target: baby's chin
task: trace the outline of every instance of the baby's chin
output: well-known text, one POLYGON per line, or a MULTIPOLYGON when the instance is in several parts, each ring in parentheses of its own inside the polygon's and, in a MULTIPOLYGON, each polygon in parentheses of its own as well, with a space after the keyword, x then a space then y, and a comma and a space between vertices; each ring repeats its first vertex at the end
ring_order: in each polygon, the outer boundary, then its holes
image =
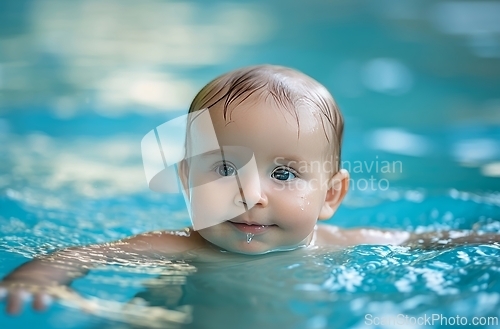
POLYGON ((225 231, 226 227, 224 227, 224 230, 213 230, 210 228, 198 231, 201 236, 208 242, 224 251, 247 255, 259 255, 283 251, 289 251, 308 246, 307 245, 310 240, 310 236, 305 237, 302 241, 295 241, 297 242, 288 241, 290 244, 281 244, 271 236, 266 235, 270 232, 262 234, 256 234, 249 239, 249 237, 242 234, 234 234, 233 231, 225 231))
POLYGON ((245 241, 228 243, 226 240, 224 243, 215 243, 218 247, 226 251, 240 254, 251 255, 256 255, 265 254, 273 251, 273 248, 270 248, 264 244, 260 242, 256 241, 251 241, 249 244, 245 241))
POLYGON ((240 254, 249 255, 261 255, 270 253, 275 252, 289 251, 304 247, 306 246, 301 244, 290 246, 270 246, 262 242, 258 241, 252 241, 248 243, 245 241, 234 243, 231 245, 227 245, 225 246, 219 245, 219 247, 227 251, 240 254))

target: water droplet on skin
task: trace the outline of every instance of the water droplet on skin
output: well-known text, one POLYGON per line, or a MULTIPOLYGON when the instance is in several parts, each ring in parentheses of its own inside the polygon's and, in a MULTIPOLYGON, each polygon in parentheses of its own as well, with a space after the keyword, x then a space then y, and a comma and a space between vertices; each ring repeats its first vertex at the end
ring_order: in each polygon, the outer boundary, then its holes
POLYGON ((254 236, 254 234, 252 233, 247 233, 246 238, 247 243, 250 243, 252 240, 254 236))

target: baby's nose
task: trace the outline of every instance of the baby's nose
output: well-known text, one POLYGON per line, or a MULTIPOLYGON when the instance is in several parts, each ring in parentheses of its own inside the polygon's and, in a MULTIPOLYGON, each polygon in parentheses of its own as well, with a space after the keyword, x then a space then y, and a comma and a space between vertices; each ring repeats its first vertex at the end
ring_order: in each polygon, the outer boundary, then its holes
POLYGON ((267 198, 261 188, 259 181, 254 181, 250 183, 246 182, 241 184, 238 195, 235 196, 235 203, 238 205, 243 205, 245 208, 245 210, 249 210, 256 205, 267 206, 268 202, 267 198))
POLYGON ((238 179, 239 190, 235 198, 235 202, 239 205, 243 204, 247 210, 255 206, 256 204, 267 205, 267 198, 265 198, 262 189, 261 182, 256 164, 253 157, 246 165, 238 170, 237 180, 238 179))

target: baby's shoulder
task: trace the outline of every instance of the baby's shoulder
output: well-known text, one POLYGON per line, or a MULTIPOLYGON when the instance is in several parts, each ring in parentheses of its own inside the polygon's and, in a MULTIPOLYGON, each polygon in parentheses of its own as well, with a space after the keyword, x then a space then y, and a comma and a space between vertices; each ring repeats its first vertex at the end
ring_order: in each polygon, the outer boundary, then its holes
POLYGON ((342 246, 346 245, 347 239, 345 235, 345 231, 337 226, 325 224, 317 225, 315 229, 315 233, 314 244, 320 246, 325 246, 338 245, 342 246))
POLYGON ((136 251, 160 253, 161 254, 177 254, 206 247, 206 241, 196 232, 189 228, 179 230, 171 230, 153 231, 139 234, 119 241, 117 244, 121 244, 128 249, 132 249, 136 251))
POLYGON ((316 243, 318 245, 328 245, 351 246, 362 244, 389 244, 398 245, 403 243, 408 240, 410 236, 409 232, 394 230, 385 230, 374 228, 356 228, 344 229, 331 225, 318 225, 316 243))

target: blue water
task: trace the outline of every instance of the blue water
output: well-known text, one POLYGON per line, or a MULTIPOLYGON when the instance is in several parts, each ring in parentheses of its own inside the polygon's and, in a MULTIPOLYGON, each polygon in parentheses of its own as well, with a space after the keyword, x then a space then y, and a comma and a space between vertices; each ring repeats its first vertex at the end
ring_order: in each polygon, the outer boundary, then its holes
MULTIPOLYGON (((468 228, 500 234, 500 48, 498 19, 500 2, 351 1, 287 1, 181 2, 146 1, 125 3, 117 2, 8 0, 0 4, 0 277, 36 255, 68 246, 111 241, 147 230, 180 228, 189 224, 181 196, 161 195, 148 190, 142 169, 140 139, 152 128, 184 113, 196 91, 216 75, 237 67, 259 63, 273 63, 295 67, 316 78, 332 91, 345 116, 346 126, 343 154, 344 167, 349 167, 353 179, 347 199, 329 223, 346 227, 371 226, 421 232, 468 228), (398 164, 390 170, 381 170, 384 163, 398 164)), ((101 307, 90 314, 62 301, 41 314, 28 309, 18 318, 0 314, 0 328, 129 328, 133 327, 190 328, 363 328, 379 319, 403 316, 416 320, 428 317, 500 317, 500 245, 490 244, 424 250, 385 246, 301 250, 254 257, 245 256, 214 264, 171 262, 137 268, 124 265, 97 269, 73 283, 72 288, 101 307), (149 307, 124 307, 136 296, 149 303, 149 307)), ((434 321, 430 327, 447 327, 443 321, 434 321)), ((370 327, 395 328, 393 323, 370 327)))

